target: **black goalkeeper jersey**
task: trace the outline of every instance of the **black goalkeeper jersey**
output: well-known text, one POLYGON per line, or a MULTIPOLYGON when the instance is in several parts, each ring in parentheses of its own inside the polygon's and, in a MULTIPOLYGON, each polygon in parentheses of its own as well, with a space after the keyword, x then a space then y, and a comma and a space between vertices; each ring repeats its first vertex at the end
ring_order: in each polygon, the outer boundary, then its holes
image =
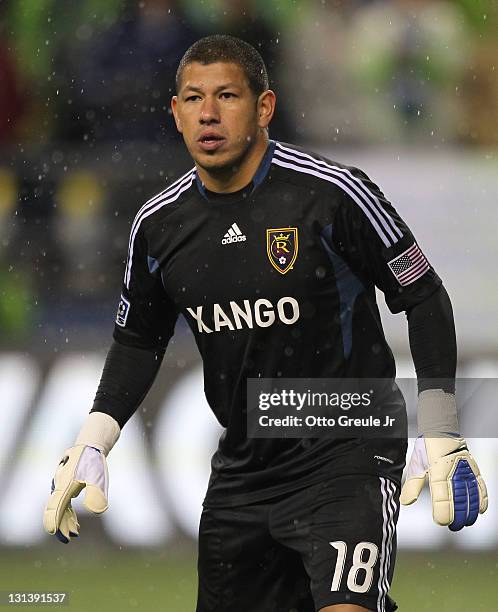
POLYGON ((385 338, 376 301, 375 286, 383 290, 389 309, 394 313, 406 310, 429 297, 442 284, 406 225, 376 185, 362 172, 291 145, 271 141, 252 182, 238 193, 216 194, 206 191, 194 168, 141 207, 132 225, 123 289, 113 338, 122 344, 144 348, 165 347, 173 332, 178 313, 182 313, 192 330, 203 361, 206 398, 218 420, 225 429, 212 460, 212 474, 205 505, 233 505, 255 501, 305 486, 339 473, 370 472, 393 476, 404 462, 404 446, 395 440, 374 441, 319 439, 248 439, 246 433, 246 379, 262 377, 395 378, 394 358, 385 338), (390 461, 373 460, 380 455, 390 461))

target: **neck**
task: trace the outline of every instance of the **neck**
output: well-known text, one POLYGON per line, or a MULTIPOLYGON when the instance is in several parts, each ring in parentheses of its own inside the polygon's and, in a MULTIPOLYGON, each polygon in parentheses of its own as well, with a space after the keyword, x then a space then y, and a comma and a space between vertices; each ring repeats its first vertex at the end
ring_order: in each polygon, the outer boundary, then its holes
POLYGON ((259 166, 268 146, 269 140, 267 134, 261 136, 247 152, 237 165, 226 168, 212 170, 208 170, 196 164, 199 177, 206 188, 210 191, 221 193, 229 193, 237 191, 245 187, 251 181, 259 166))

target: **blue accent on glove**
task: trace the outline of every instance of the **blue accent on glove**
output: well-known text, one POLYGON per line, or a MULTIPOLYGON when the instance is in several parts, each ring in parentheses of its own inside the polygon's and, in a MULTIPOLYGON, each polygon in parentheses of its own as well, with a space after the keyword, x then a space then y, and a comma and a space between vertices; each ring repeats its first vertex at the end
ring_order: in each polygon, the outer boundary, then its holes
MULTIPOLYGON (((55 532, 55 537, 61 542, 65 544, 69 543, 69 539, 64 536, 62 532, 58 529, 56 533, 55 532)), ((51 482, 51 493, 53 493, 55 489, 55 486, 54 477, 51 482)), ((71 531, 69 533, 71 537, 75 538, 79 537, 79 534, 78 534, 71 531)), ((99 449, 94 449, 97 450, 99 449)))
POLYGON ((61 542, 65 544, 69 543, 69 539, 64 536, 60 530, 56 530, 58 531, 55 534, 56 538, 61 542))
POLYGON ((479 491, 476 477, 467 461, 463 459, 459 459, 457 467, 452 477, 452 482, 454 506, 454 520, 449 526, 450 531, 459 531, 465 526, 469 526, 475 523, 477 519, 479 511, 479 491))

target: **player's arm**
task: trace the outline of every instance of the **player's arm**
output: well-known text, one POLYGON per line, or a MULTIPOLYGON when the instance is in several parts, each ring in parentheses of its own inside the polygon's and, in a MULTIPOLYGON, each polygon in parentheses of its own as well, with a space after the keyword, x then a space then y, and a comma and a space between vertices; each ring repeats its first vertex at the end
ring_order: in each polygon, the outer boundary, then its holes
POLYGON ((430 486, 434 521, 455 531, 474 523, 478 515, 487 509, 487 492, 477 466, 459 432, 455 396, 456 346, 454 322, 450 299, 439 278, 418 245, 412 233, 380 190, 360 171, 351 168, 348 190, 335 217, 330 242, 334 251, 345 259, 353 272, 367 285, 374 284, 384 292, 387 305, 393 313, 407 311, 410 345, 419 384, 418 419, 419 435, 408 467, 406 481, 402 489, 401 504, 411 504, 416 500, 427 478, 430 486))
POLYGON ((52 492, 44 512, 44 525, 46 530, 65 543, 78 535, 79 526, 76 515, 71 505, 71 499, 85 489, 84 505, 94 513, 104 512, 108 506, 108 474, 106 457, 118 439, 122 428, 139 406, 156 377, 168 342, 173 332, 177 316, 176 310, 163 289, 157 266, 149 267, 147 243, 144 236, 137 232, 128 259, 124 285, 116 319, 113 343, 108 353, 93 406, 77 437, 73 446, 64 452, 52 483, 52 492))
POLYGON ((455 394, 456 344, 453 316, 449 297, 442 287, 435 295, 408 311, 410 346, 417 374, 419 390, 418 413, 418 436, 412 456, 408 465, 406 480, 403 487, 400 500, 406 506, 416 501, 427 479, 430 486, 434 521, 441 525, 447 525, 453 532, 475 523, 479 513, 485 512, 488 503, 487 490, 476 463, 469 451, 466 442, 459 432, 455 394))

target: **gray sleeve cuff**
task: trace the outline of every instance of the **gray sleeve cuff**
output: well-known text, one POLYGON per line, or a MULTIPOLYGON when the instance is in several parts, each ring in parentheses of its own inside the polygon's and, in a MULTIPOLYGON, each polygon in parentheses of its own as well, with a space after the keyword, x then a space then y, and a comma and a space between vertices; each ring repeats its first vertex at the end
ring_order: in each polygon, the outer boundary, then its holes
POLYGON ((420 392, 418 402, 418 429, 419 435, 440 434, 455 434, 459 433, 459 429, 457 412, 455 395, 451 393, 447 393, 441 389, 430 389, 420 392))

